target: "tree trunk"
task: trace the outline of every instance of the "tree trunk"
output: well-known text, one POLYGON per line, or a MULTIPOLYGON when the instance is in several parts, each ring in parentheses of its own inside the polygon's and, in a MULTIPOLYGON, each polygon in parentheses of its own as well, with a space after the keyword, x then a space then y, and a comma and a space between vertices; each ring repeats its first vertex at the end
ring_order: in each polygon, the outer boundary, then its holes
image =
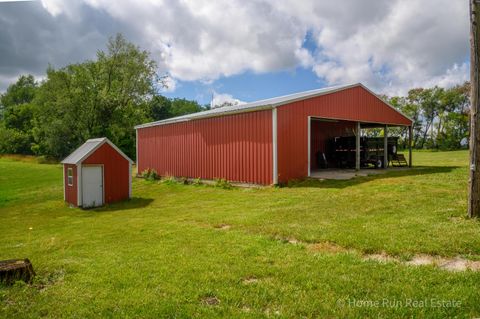
POLYGON ((479 93, 479 65, 480 53, 478 49, 479 42, 480 14, 477 14, 480 7, 478 0, 470 0, 470 8, 471 30, 470 38, 471 46, 471 93, 470 130, 470 167, 468 197, 468 213, 469 217, 480 217, 480 175, 478 169, 480 169, 480 127, 479 118, 477 115, 480 100, 479 93))
POLYGON ((31 262, 27 259, 15 259, 9 260, 0 261, 0 283, 3 283, 7 285, 11 285, 17 281, 23 281, 27 283, 30 283, 35 275, 31 262))
POLYGON ((421 149, 423 149, 427 138, 429 129, 430 129, 430 124, 431 126, 430 122, 427 122, 426 125, 425 130, 423 134, 422 142, 420 148, 421 149))

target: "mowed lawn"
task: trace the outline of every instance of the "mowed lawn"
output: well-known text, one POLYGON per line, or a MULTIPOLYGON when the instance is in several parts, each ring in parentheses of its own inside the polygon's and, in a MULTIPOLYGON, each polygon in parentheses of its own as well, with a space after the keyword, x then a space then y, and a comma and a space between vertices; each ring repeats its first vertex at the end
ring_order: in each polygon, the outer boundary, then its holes
POLYGON ((418 152, 414 154, 416 169, 341 181, 307 181, 282 188, 230 189, 134 179, 132 200, 100 209, 86 211, 68 207, 63 201, 61 165, 39 164, 33 159, 0 158, 0 259, 29 257, 39 277, 33 285, 16 284, 12 287, 0 287, 0 317, 15 318, 62 317, 66 318, 125 317, 151 318, 272 317, 276 318, 309 317, 345 318, 360 317, 448 317, 471 318, 480 316, 480 271, 451 272, 432 266, 409 266, 399 262, 381 262, 363 259, 364 254, 384 253, 406 261, 415 255, 424 254, 480 260, 480 221, 466 219, 467 152, 418 152), (314 243, 346 249, 314 250, 314 243))

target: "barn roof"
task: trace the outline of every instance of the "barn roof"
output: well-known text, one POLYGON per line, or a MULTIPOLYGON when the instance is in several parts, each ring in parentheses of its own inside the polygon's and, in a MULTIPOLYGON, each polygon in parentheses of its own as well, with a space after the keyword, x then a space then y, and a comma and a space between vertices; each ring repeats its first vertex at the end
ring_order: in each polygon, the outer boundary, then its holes
MULTIPOLYGON (((185 115, 168 119, 147 123, 135 126, 134 128, 137 129, 154 126, 187 121, 194 119, 206 118, 238 113, 254 111, 265 109, 269 109, 296 101, 331 93, 359 86, 364 88, 372 94, 378 96, 361 83, 355 83, 346 85, 334 86, 325 88, 306 91, 278 97, 271 98, 243 104, 231 106, 222 107, 200 112, 185 115)), ((411 121, 412 120, 389 104, 385 102, 386 106, 387 105, 403 116, 411 121)))
POLYGON ((101 138, 97 138, 88 140, 62 161, 60 162, 63 164, 75 164, 75 165, 79 164, 89 156, 96 150, 101 146, 106 143, 108 144, 127 160, 131 163, 133 163, 133 161, 108 139, 105 137, 101 138))

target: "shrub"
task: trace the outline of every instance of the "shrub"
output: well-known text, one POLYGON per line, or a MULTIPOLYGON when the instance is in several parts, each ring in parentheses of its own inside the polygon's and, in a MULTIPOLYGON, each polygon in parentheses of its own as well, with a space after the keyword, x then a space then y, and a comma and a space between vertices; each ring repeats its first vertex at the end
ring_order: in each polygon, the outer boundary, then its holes
POLYGON ((223 179, 216 179, 215 182, 214 186, 219 188, 226 189, 231 189, 232 187, 232 186, 227 180, 223 179))
POLYGON ((160 177, 156 171, 155 169, 149 169, 151 168, 144 170, 141 174, 142 177, 148 180, 152 181, 160 179, 160 177))

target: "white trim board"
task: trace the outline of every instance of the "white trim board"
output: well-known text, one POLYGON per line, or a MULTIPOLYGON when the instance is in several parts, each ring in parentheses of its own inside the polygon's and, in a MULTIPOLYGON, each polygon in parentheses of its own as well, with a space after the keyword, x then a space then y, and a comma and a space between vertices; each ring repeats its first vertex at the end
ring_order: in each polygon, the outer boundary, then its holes
POLYGON ((64 201, 66 201, 66 191, 65 176, 65 172, 66 166, 64 165, 62 165, 62 169, 63 183, 63 189, 64 201))
POLYGON ((272 163, 273 171, 272 182, 274 185, 278 184, 278 147, 277 134, 278 136, 277 127, 277 108, 273 108, 272 111, 272 163))
POLYGON ((307 154, 308 158, 308 168, 307 172, 308 172, 307 176, 310 177, 311 175, 311 123, 312 117, 310 116, 308 116, 308 134, 307 141, 308 145, 307 150, 308 150, 307 154))
POLYGON ((139 164, 139 159, 138 154, 139 156, 138 145, 138 130, 135 130, 136 136, 136 160, 135 160, 137 171, 137 175, 139 174, 138 169, 139 165, 138 162, 139 164))
POLYGON ((132 196, 132 163, 129 163, 129 198, 133 197, 132 196))
POLYGON ((83 195, 82 194, 82 180, 81 176, 82 176, 81 164, 77 164, 76 166, 77 174, 77 206, 80 207, 82 206, 83 195))

